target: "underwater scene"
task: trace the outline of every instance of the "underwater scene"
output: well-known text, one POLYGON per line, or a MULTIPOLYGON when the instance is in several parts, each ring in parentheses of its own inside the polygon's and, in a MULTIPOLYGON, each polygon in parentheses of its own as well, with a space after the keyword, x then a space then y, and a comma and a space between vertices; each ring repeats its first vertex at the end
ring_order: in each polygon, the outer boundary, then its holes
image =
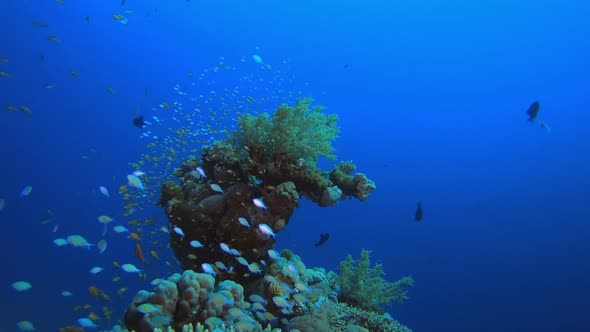
POLYGON ((4 0, 0 1, 0 249, 0 331, 216 331, 266 332, 556 331, 590 331, 590 24, 590 2, 546 0, 301 1, 93 0, 4 0))

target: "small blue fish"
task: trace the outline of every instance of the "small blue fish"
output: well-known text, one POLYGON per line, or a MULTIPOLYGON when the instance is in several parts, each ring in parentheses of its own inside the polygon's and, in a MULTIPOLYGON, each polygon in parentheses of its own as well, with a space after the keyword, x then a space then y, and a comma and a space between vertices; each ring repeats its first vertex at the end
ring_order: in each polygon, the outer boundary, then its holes
POLYGON ((264 63, 263 62, 260 56, 255 54, 253 55, 252 56, 253 60, 257 63, 260 64, 264 63))
POLYGON ((27 185, 27 186, 23 188, 20 192, 19 196, 22 198, 28 196, 29 196, 33 189, 31 185, 27 185))
POLYGON ((201 266, 204 273, 211 274, 211 275, 216 276, 216 273, 212 265, 208 263, 203 263, 201 266))
POLYGON ((249 228, 250 226, 250 225, 247 220, 248 219, 242 218, 244 217, 239 217, 238 220, 241 225, 246 227, 249 228))
POLYGON ((102 267, 94 267, 88 271, 92 274, 96 274, 100 273, 103 269, 102 267))
POLYGON ((220 243, 220 248, 225 252, 229 254, 232 254, 231 250, 228 245, 224 243, 220 243))
POLYGON ((93 321, 88 318, 79 318, 77 321, 79 325, 83 327, 84 328, 96 328, 97 326, 95 325, 93 321))
POLYGON ((274 232, 271 227, 266 224, 261 224, 258 226, 260 231, 264 234, 274 238, 276 238, 276 234, 274 232))
POLYGON ((197 167, 196 170, 198 172, 201 177, 206 178, 207 178, 207 177, 204 171, 201 167, 197 167))
POLYGON ((144 187, 139 177, 132 174, 131 174, 127 176, 127 177, 129 185, 136 188, 142 190, 140 191, 144 191, 144 187))
POLYGON ((223 189, 218 185, 216 184, 210 184, 210 187, 213 191, 221 193, 224 193, 223 189))
POLYGON ((185 235, 182 229, 178 227, 173 227, 174 232, 181 236, 182 237, 186 236, 185 235))
POLYGON ((203 247, 203 243, 202 245, 201 242, 197 240, 192 240, 194 241, 190 241, 190 246, 194 248, 201 248, 203 247))
POLYGON ((267 207, 262 200, 262 199, 259 198, 255 198, 252 200, 255 206, 264 210, 267 210, 267 207))

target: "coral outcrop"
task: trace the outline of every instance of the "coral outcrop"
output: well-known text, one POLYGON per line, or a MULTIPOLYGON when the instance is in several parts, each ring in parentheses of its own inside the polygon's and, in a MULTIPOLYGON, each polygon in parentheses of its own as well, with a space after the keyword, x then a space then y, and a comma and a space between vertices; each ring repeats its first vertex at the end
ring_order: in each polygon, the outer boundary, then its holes
POLYGON ((335 331, 339 332, 370 331, 411 332, 407 328, 379 311, 380 305, 405 298, 405 286, 411 285, 411 279, 391 284, 382 279, 383 272, 381 265, 370 268, 369 253, 364 250, 358 263, 349 256, 341 265, 341 275, 318 268, 307 268, 298 255, 286 249, 279 253, 272 249, 277 235, 288 223, 301 197, 305 197, 321 206, 333 206, 347 197, 366 200, 376 185, 362 173, 354 173, 356 167, 351 161, 341 162, 328 172, 316 167, 319 157, 335 158, 332 143, 338 133, 337 116, 324 114, 321 107, 311 107, 311 99, 304 99, 291 106, 283 105, 272 115, 242 115, 238 121, 241 129, 228 138, 203 147, 200 158, 188 158, 174 173, 180 182, 166 182, 162 186, 159 204, 164 207, 169 220, 170 245, 185 272, 152 281, 155 290, 138 292, 125 314, 125 328, 136 331, 287 331, 300 332, 335 331))
POLYGON ((376 185, 362 173, 351 174, 356 170, 352 162, 339 163, 330 173, 317 168, 316 163, 320 157, 334 158, 332 142, 338 135, 337 116, 324 114, 321 107, 311 107, 311 98, 297 101, 294 107, 283 105, 276 110, 273 115, 263 114, 256 117, 246 114, 239 117, 240 130, 234 133, 226 140, 219 140, 201 150, 201 158, 189 158, 173 173, 181 182, 167 182, 163 184, 159 204, 165 207, 170 224, 170 243, 183 268, 202 272, 202 263, 214 265, 215 272, 222 278, 238 281, 262 277, 263 260, 269 262, 268 251, 273 247, 275 240, 274 235, 286 226, 301 197, 306 197, 321 206, 334 206, 345 197, 355 197, 364 202, 376 185), (196 239, 204 246, 196 248, 190 244, 196 239))

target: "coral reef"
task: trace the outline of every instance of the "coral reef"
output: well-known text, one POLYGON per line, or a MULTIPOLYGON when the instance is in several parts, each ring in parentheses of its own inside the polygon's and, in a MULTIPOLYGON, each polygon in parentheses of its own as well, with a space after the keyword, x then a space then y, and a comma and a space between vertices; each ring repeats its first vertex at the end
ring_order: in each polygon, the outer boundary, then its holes
POLYGON ((354 197, 364 202, 376 187, 363 173, 354 173, 356 167, 351 161, 341 162, 327 173, 316 166, 319 157, 335 158, 332 143, 338 133, 337 116, 323 114, 321 107, 311 107, 311 99, 298 100, 294 107, 282 105, 271 115, 242 115, 238 120, 240 129, 225 140, 218 140, 202 149, 200 158, 188 158, 174 173, 180 182, 167 182, 162 185, 159 205, 165 208, 169 223, 171 247, 185 272, 152 281, 153 291, 139 290, 125 314, 125 328, 138 332, 151 331, 333 331, 342 332, 365 331, 411 331, 387 315, 379 313, 380 305, 406 298, 404 287, 412 283, 411 278, 392 284, 385 282, 381 265, 370 268, 369 253, 364 250, 358 263, 349 256, 341 265, 341 275, 318 268, 307 268, 297 255, 286 249, 279 253, 273 250, 277 233, 286 227, 301 197, 305 197, 323 207, 336 205, 341 200, 354 197))
POLYGON ((245 287, 230 280, 216 281, 212 275, 197 273, 190 270, 184 271, 182 275, 177 273, 164 280, 160 279, 154 280, 155 289, 151 292, 141 290, 135 296, 125 315, 125 324, 127 329, 139 332, 171 329, 175 331, 288 331, 310 332, 323 331, 376 331, 411 332, 408 328, 392 319, 389 315, 339 302, 333 278, 334 274, 319 268, 307 268, 298 256, 289 250, 283 250, 269 267, 264 278, 248 282, 245 287))
POLYGON ((283 104, 272 115, 262 114, 257 117, 247 114, 239 117, 240 130, 234 133, 226 140, 215 141, 212 145, 203 147, 200 160, 195 157, 187 159, 173 174, 181 181, 163 183, 159 204, 165 207, 170 224, 170 243, 183 268, 201 271, 204 263, 214 265, 213 269, 221 278, 239 281, 263 277, 264 261, 270 261, 267 253, 274 245, 276 233, 281 231, 287 224, 301 197, 306 197, 321 206, 334 206, 345 197, 355 197, 364 202, 376 185, 362 173, 352 174, 355 168, 352 162, 339 163, 331 172, 324 172, 315 165, 319 157, 334 158, 332 143, 338 132, 337 116, 324 114, 321 107, 311 107, 311 98, 298 101, 294 108, 283 104), (196 248, 190 244, 196 240, 204 246, 196 248))
POLYGON ((377 264, 371 269, 370 262, 370 251, 366 250, 362 250, 360 258, 357 262, 349 255, 341 262, 339 267, 341 275, 338 277, 339 289, 339 300, 357 307, 369 310, 378 311, 381 309, 381 305, 390 303, 393 301, 402 302, 408 298, 406 288, 413 285, 414 281, 411 277, 405 277, 393 283, 387 282, 383 277, 384 274, 382 264, 377 264))

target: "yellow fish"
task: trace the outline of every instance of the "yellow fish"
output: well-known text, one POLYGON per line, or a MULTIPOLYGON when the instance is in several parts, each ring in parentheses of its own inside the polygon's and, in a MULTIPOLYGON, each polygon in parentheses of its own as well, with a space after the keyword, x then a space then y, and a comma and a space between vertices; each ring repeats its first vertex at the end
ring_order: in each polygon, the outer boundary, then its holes
POLYGON ((48 36, 48 40, 54 42, 58 43, 62 41, 57 37, 55 36, 48 36))

